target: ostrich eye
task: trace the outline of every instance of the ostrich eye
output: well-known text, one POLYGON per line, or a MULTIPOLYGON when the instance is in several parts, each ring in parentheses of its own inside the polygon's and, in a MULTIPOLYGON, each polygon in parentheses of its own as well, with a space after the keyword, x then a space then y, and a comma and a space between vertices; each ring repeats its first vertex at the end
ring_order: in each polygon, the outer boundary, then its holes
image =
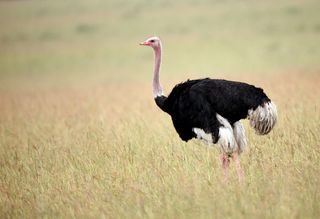
POLYGON ((156 41, 154 40, 150 40, 151 43, 154 43, 156 41))

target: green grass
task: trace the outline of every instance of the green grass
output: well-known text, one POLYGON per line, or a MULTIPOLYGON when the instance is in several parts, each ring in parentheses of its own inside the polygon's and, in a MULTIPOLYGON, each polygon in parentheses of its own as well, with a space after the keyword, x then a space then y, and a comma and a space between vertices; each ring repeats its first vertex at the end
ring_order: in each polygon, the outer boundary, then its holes
POLYGON ((173 218, 320 218, 320 164, 319 135, 320 131, 319 68, 320 46, 320 18, 318 1, 168 1, 93 1, 0 1, 0 218, 46 217, 173 218), (139 42, 154 34, 160 35, 164 44, 164 59, 161 76, 166 93, 177 83, 186 79, 206 76, 245 81, 262 87, 278 106, 279 120, 274 130, 268 136, 257 136, 245 120, 245 125, 249 143, 248 150, 241 157, 245 178, 244 185, 239 185, 232 165, 229 184, 223 184, 218 149, 208 148, 196 140, 186 143, 181 141, 175 131, 168 116, 160 111, 153 102, 150 82, 152 71, 152 50, 138 46, 139 42))
POLYGON ((13 78, 32 78, 39 81, 49 78, 61 79, 71 81, 78 77, 93 80, 121 80, 125 77, 134 80, 146 80, 150 73, 150 51, 138 49, 138 43, 151 35, 156 34, 163 38, 165 48, 164 71, 163 77, 167 79, 173 76, 182 79, 189 75, 219 75, 249 72, 264 73, 272 71, 302 70, 319 69, 318 61, 320 40, 319 33, 320 17, 318 12, 320 5, 317 1, 304 1, 303 3, 287 1, 278 2, 234 1, 215 1, 211 3, 206 1, 178 1, 174 3, 157 1, 153 2, 139 0, 130 2, 122 1, 69 1, 64 3, 28 1, 24 2, 14 1, 1 2, 0 25, 0 46, 1 50, 0 63, 1 79, 5 82, 13 78))

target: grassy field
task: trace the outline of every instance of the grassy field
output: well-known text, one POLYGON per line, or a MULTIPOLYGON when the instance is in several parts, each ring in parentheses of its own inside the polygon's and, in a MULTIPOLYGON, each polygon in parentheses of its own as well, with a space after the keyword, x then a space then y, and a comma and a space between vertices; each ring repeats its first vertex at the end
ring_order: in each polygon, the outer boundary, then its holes
POLYGON ((72 0, 64 2, 48 1, 0 1, 0 218, 68 217, 115 218, 320 218, 320 88, 320 4, 317 0, 251 1, 146 1, 142 0, 124 1, 79 1, 72 0), (167 94, 175 83, 191 78, 208 77, 243 81, 262 87, 278 106, 279 120, 274 130, 267 136, 257 136, 244 120, 249 146, 241 158, 245 176, 244 185, 238 184, 233 166, 229 184, 223 184, 218 149, 207 147, 195 140, 186 143, 181 141, 175 131, 168 116, 159 110, 152 100, 151 84, 153 57, 152 50, 138 46, 139 42, 154 34, 159 35, 165 43, 161 78, 167 94))

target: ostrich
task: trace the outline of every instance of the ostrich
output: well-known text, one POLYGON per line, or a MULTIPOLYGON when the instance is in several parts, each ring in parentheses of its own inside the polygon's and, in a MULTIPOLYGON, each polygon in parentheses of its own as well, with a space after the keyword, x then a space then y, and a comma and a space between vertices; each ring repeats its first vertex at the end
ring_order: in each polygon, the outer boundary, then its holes
POLYGON ((250 124, 255 130, 257 134, 264 135, 269 133, 275 125, 277 120, 277 112, 275 104, 269 99, 262 89, 245 83, 218 79, 210 79, 210 78, 191 80, 178 84, 173 88, 168 97, 164 96, 163 90, 160 84, 159 76, 161 61, 162 46, 161 41, 158 37, 152 37, 139 44, 153 48, 155 56, 154 72, 153 77, 153 93, 155 102, 159 108, 170 115, 174 126, 181 139, 186 142, 192 138, 196 138, 202 140, 208 145, 217 144, 221 153, 220 157, 223 169, 225 180, 227 180, 228 174, 228 169, 230 162, 230 158, 235 162, 237 175, 241 183, 243 175, 240 164, 239 155, 245 148, 247 144, 244 127, 239 120, 247 118, 250 120, 250 124))

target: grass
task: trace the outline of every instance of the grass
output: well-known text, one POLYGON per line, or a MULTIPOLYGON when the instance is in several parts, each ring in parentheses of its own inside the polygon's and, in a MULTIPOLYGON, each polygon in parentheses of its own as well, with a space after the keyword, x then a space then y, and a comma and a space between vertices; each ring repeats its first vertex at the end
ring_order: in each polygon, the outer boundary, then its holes
POLYGON ((41 217, 175 218, 318 218, 320 214, 320 165, 319 134, 320 130, 319 69, 319 3, 315 1, 247 2, 229 1, 198 1, 152 2, 140 0, 130 1, 70 1, 63 3, 47 1, 0 1, 0 126, 0 218, 41 217), (241 157, 246 179, 244 185, 239 185, 232 167, 229 185, 223 184, 218 150, 206 147, 195 140, 185 143, 180 140, 171 123, 170 118, 156 107, 152 99, 150 84, 152 64, 151 49, 141 48, 136 44, 154 33, 159 34, 165 45, 162 79, 167 94, 174 84, 186 79, 206 76, 245 81, 262 87, 278 106, 279 121, 272 134, 262 137, 256 135, 244 120, 250 148, 241 157))

